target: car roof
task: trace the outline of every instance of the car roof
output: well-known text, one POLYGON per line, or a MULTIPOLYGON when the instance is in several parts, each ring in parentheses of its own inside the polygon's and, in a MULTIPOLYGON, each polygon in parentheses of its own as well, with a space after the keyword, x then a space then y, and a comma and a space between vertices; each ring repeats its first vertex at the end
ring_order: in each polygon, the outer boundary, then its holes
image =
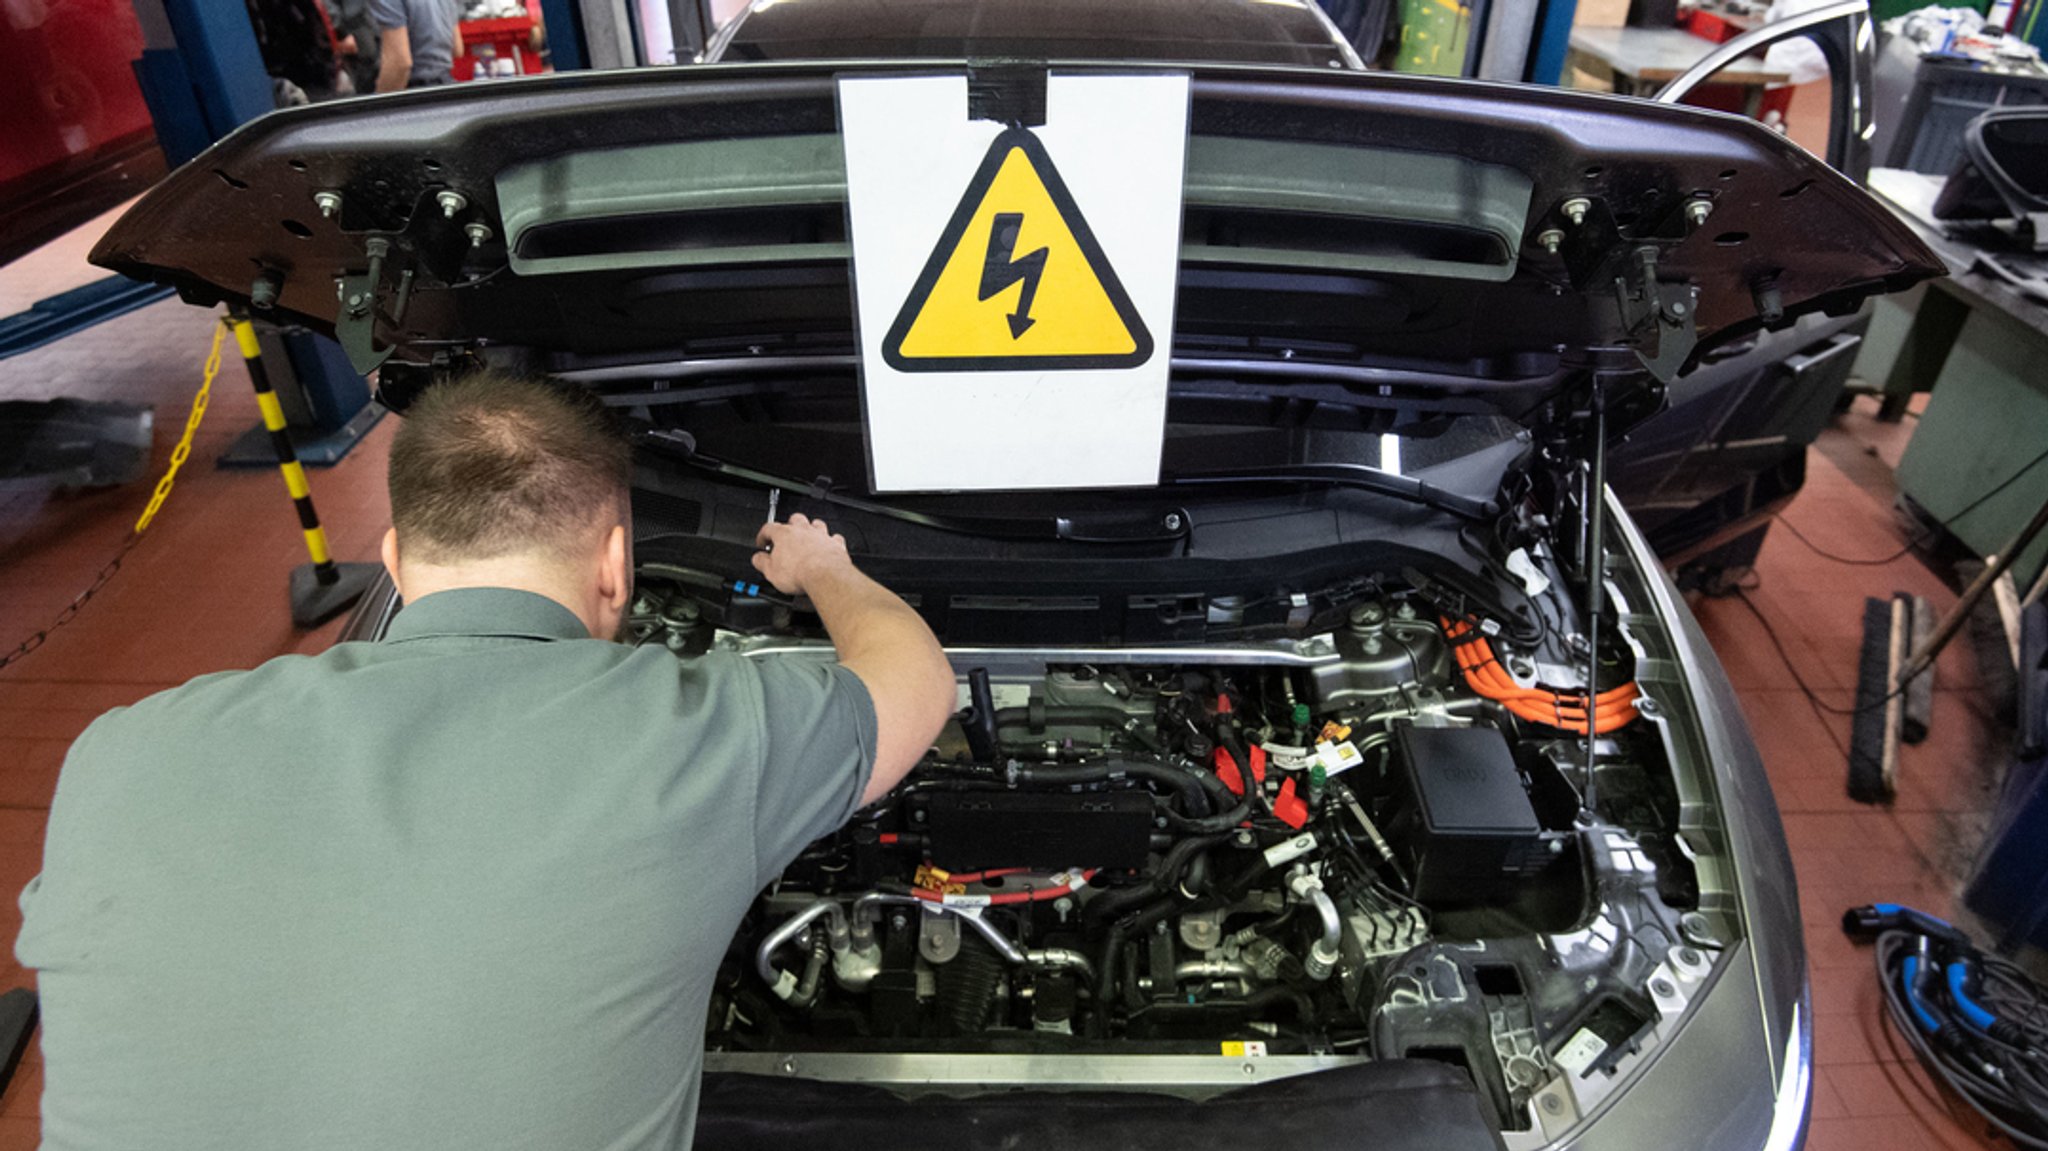
POLYGON ((1326 68, 1360 68, 1358 58, 1313 0, 757 0, 715 38, 708 57, 723 61, 839 59, 925 59, 1010 58, 1057 61, 1229 62, 1326 68))

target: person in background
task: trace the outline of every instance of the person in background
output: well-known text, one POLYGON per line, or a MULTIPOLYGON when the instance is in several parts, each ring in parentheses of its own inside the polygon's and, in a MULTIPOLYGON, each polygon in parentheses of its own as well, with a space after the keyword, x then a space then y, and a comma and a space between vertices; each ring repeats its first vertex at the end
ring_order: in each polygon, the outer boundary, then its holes
POLYGON ((368 5, 379 34, 380 62, 375 91, 385 92, 450 83, 453 60, 464 53, 458 23, 457 0, 368 0, 368 5))
POLYGON ((335 37, 318 0, 245 0, 245 6, 267 73, 272 77, 279 107, 329 99, 338 94, 335 37))
POLYGON ((376 90, 380 63, 380 31, 372 15, 370 0, 326 0, 326 9, 337 40, 342 64, 352 80, 354 92, 366 94, 376 90))

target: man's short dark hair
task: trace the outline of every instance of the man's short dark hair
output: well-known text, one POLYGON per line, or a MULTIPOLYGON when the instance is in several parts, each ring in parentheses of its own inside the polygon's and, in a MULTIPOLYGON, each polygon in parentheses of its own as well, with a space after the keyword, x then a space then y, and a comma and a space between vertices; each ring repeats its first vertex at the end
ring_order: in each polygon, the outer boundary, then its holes
POLYGON ((625 519, 632 452, 611 415, 584 390, 491 372, 483 372, 428 388, 409 408, 391 447, 388 481, 394 527, 405 552, 434 564, 543 551, 568 559, 591 546, 593 526, 607 515, 625 519))

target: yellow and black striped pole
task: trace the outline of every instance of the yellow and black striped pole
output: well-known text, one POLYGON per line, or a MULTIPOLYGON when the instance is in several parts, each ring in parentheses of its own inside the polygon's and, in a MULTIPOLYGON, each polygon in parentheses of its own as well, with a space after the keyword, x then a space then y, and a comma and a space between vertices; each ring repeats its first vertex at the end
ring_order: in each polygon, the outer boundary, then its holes
POLYGON ((293 571, 290 589, 294 623, 308 628, 332 616, 360 596, 365 581, 355 572, 342 569, 374 568, 374 565, 336 565, 313 503, 307 475, 290 437, 284 412, 264 365, 256 331, 248 316, 231 310, 229 320, 255 392, 263 426, 269 435, 286 487, 294 503, 311 563, 293 571))

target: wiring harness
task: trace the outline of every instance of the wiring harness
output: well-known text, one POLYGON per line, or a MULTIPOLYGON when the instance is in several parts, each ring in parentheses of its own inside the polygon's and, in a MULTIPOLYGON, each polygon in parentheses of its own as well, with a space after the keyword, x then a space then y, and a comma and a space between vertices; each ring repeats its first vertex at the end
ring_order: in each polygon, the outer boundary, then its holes
POLYGON ((1875 937, 1877 973, 1891 1019, 1928 1068, 2020 1147, 2048 1151, 2048 994, 2013 963, 1978 950, 1962 931, 1935 917, 1902 905, 1879 903, 1845 911, 1843 927, 1852 936, 1875 937))
MULTIPOLYGON (((1585 735, 1588 727, 1587 700, 1583 692, 1563 692, 1540 685, 1526 687, 1516 682, 1500 663, 1487 636, 1469 622, 1444 618, 1441 624, 1467 684, 1476 694, 1499 703, 1519 719, 1585 735)), ((1638 714, 1633 704, 1640 691, 1632 682, 1598 693, 1594 734, 1607 734, 1630 723, 1638 714)))

